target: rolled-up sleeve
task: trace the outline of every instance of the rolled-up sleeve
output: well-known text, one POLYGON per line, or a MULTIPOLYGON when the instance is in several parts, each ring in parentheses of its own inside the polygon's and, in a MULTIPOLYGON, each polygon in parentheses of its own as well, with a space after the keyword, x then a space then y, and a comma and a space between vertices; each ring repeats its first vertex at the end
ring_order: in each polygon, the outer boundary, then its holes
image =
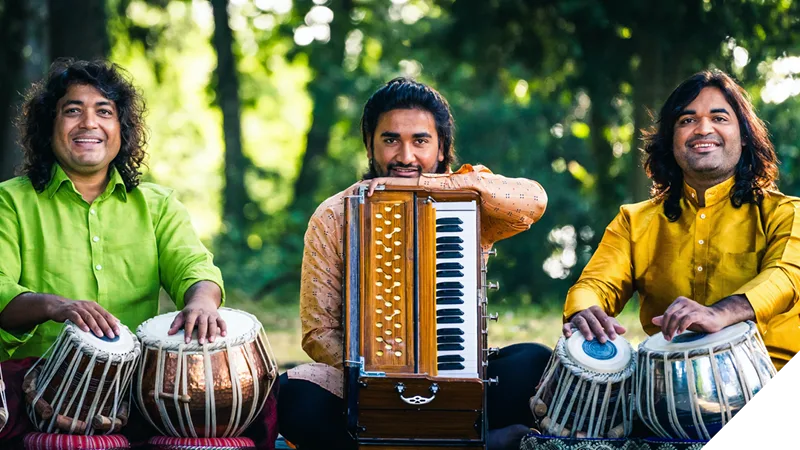
POLYGON ((179 310, 185 306, 185 293, 191 286, 200 281, 210 281, 216 283, 222 291, 222 301, 224 305, 225 293, 221 273, 219 269, 213 264, 213 256, 202 243, 196 233, 191 223, 189 214, 185 207, 180 203, 172 192, 164 200, 155 228, 159 257, 159 273, 162 284, 174 301, 179 310))
MULTIPOLYGON (((31 290, 19 284, 21 272, 20 233, 16 212, 12 203, 0 191, 0 312, 17 296, 31 290)), ((10 358, 16 348, 25 343, 35 332, 36 328, 20 333, 14 333, 0 328, 0 361, 10 358)))
POLYGON ((478 192, 481 198, 481 228, 482 244, 486 245, 512 236, 529 229, 531 225, 539 220, 545 212, 548 198, 544 189, 538 182, 522 178, 509 178, 494 174, 488 168, 479 165, 475 166, 465 164, 456 172, 449 174, 423 174, 420 178, 420 185, 427 189, 457 190, 466 189, 478 192))
POLYGON ((615 316, 620 313, 631 296, 633 283, 631 248, 631 239, 630 222, 622 210, 607 228, 598 248, 585 268, 578 281, 568 292, 564 308, 564 321, 568 320, 571 316, 592 306, 599 306, 608 314, 615 316))
POLYGON ((770 318, 787 311, 796 304, 798 297, 798 286, 800 286, 800 216, 798 212, 800 201, 792 199, 781 203, 765 224, 767 235, 767 245, 758 275, 735 292, 735 294, 745 295, 754 310, 759 330, 765 334, 770 318))

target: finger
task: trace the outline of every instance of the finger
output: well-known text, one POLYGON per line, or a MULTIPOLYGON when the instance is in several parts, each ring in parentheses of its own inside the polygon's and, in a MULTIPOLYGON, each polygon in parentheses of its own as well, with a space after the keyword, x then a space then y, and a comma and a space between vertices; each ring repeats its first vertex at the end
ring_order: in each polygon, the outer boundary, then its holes
POLYGON ((584 338, 586 340, 592 340, 594 336, 590 328, 586 319, 581 315, 577 315, 572 322, 576 327, 584 338))
POLYGON ((663 322, 663 315, 659 315, 652 318, 651 321, 653 324, 659 327, 661 327, 661 326, 663 322))
POLYGON ((666 340, 671 340, 671 331, 672 323, 681 306, 676 300, 666 309, 664 313, 662 318, 661 331, 663 335, 666 340))
POLYGON ((90 332, 90 329, 88 325, 77 311, 72 311, 67 315, 67 319, 74 323, 78 328, 85 332, 90 332))
POLYGON ((665 322, 662 326, 662 331, 667 339, 671 341, 674 337, 677 330, 678 325, 682 319, 689 311, 684 307, 674 309, 669 313, 665 314, 665 322))
POLYGON ((115 336, 111 323, 108 322, 104 313, 101 309, 96 307, 90 311, 102 333, 100 337, 105 336, 110 339, 115 336))
POLYGON ((600 343, 605 343, 607 339, 606 335, 601 322, 594 314, 587 314, 585 318, 587 321, 588 325, 600 343))
POLYGON ((193 311, 188 313, 185 318, 184 331, 185 329, 185 341, 187 344, 191 342, 193 333, 197 319, 198 313, 193 311))
POLYGON ((96 313, 99 313, 102 317, 103 320, 107 323, 110 334, 106 333, 109 338, 113 338, 120 334, 119 325, 119 320, 99 304, 95 304, 96 313))
POLYGON ((224 319, 220 316, 217 319, 217 324, 219 327, 220 331, 220 335, 224 337, 227 335, 227 324, 224 319))
POLYGON ((573 325, 571 323, 567 323, 562 326, 562 334, 567 338, 571 337, 572 333, 572 329, 573 325))
POLYGON ((627 332, 626 328, 622 325, 615 319, 614 327, 617 334, 621 335, 627 332))
POLYGON ((80 314, 84 321, 91 330, 97 337, 103 337, 103 330, 98 326, 97 322, 94 317, 89 310, 83 309, 80 314))
POLYGON ((369 186, 368 192, 368 196, 372 196, 373 193, 378 183, 378 179, 374 179, 370 181, 369 186))
POLYGON ((695 312, 687 314, 682 317, 677 324, 676 334, 680 334, 684 332, 691 326, 697 322, 698 316, 695 312))
POLYGON ((185 321, 184 314, 182 311, 177 314, 170 327, 168 331, 168 335, 173 335, 177 333, 177 331, 183 328, 185 321))
POLYGON ((207 328, 207 335, 209 342, 213 343, 216 338, 218 334, 218 329, 217 325, 216 318, 212 316, 209 316, 207 322, 208 323, 207 328))
POLYGON ((613 317, 607 316, 604 320, 600 320, 604 331, 608 337, 612 340, 616 339, 617 336, 615 328, 615 324, 616 320, 613 317))
POLYGON ((198 340, 200 344, 205 344, 208 330, 208 317, 205 315, 199 315, 197 319, 198 336, 198 340))

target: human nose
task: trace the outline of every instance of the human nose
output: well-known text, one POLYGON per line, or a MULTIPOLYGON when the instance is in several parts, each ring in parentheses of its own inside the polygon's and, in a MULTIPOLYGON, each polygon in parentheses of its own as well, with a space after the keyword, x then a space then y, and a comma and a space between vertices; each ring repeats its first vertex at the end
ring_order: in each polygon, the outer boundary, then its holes
POLYGON ((412 164, 415 160, 415 155, 411 143, 404 143, 401 147, 397 157, 398 161, 404 164, 412 164))
POLYGON ((87 112, 82 115, 80 124, 82 128, 86 128, 91 129, 97 128, 97 121, 95 116, 91 112, 87 112))
POLYGON ((705 136, 714 133, 714 129, 710 120, 706 118, 702 118, 696 122, 697 124, 694 130, 694 134, 699 135, 705 136))

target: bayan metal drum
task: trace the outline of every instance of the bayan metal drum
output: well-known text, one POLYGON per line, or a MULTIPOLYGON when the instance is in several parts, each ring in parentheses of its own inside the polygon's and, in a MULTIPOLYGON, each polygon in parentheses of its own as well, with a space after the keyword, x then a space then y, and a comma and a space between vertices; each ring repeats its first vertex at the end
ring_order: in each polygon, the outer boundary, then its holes
POLYGON ((712 334, 685 332, 666 342, 661 332, 650 337, 640 345, 638 352, 638 363, 636 387, 637 411, 640 418, 653 432, 662 437, 708 440, 740 410, 764 385, 776 372, 755 325, 749 321, 736 324, 712 334))
POLYGON ((128 328, 120 324, 120 334, 112 339, 105 337, 99 338, 92 333, 83 331, 70 321, 66 321, 57 339, 40 360, 35 363, 24 377, 23 388, 31 421, 41 432, 90 435, 100 433, 109 434, 117 432, 127 423, 130 397, 129 387, 140 353, 138 341, 128 328))
POLYGON ((277 377, 276 363, 262 326, 254 316, 248 313, 227 308, 220 308, 219 312, 227 325, 227 336, 217 337, 213 343, 199 344, 196 338, 186 345, 182 330, 171 336, 166 334, 177 313, 173 312, 152 318, 139 326, 136 332, 143 344, 143 356, 136 378, 134 395, 137 405, 144 416, 161 434, 178 437, 234 437, 240 435, 252 422, 260 412, 277 377))
POLYGON ((618 438, 627 436, 631 433, 633 415, 632 380, 635 370, 635 360, 632 347, 624 338, 618 337, 603 344, 596 340, 586 341, 579 331, 575 331, 570 338, 560 337, 535 396, 530 399, 531 408, 543 432, 551 435, 587 438, 618 438))

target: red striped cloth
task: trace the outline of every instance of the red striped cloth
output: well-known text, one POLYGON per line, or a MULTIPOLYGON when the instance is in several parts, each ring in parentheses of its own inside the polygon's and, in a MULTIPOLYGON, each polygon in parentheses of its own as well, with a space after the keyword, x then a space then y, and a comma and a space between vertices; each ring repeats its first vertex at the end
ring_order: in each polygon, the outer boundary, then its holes
POLYGON ((24 446, 26 450, 113 450, 130 449, 130 442, 122 435, 112 435, 87 436, 41 433, 36 432, 27 434, 24 439, 24 446))
POLYGON ((257 448, 254 441, 248 438, 239 437, 227 438, 184 438, 161 436, 157 436, 149 439, 149 444, 156 450, 248 450, 257 448))

